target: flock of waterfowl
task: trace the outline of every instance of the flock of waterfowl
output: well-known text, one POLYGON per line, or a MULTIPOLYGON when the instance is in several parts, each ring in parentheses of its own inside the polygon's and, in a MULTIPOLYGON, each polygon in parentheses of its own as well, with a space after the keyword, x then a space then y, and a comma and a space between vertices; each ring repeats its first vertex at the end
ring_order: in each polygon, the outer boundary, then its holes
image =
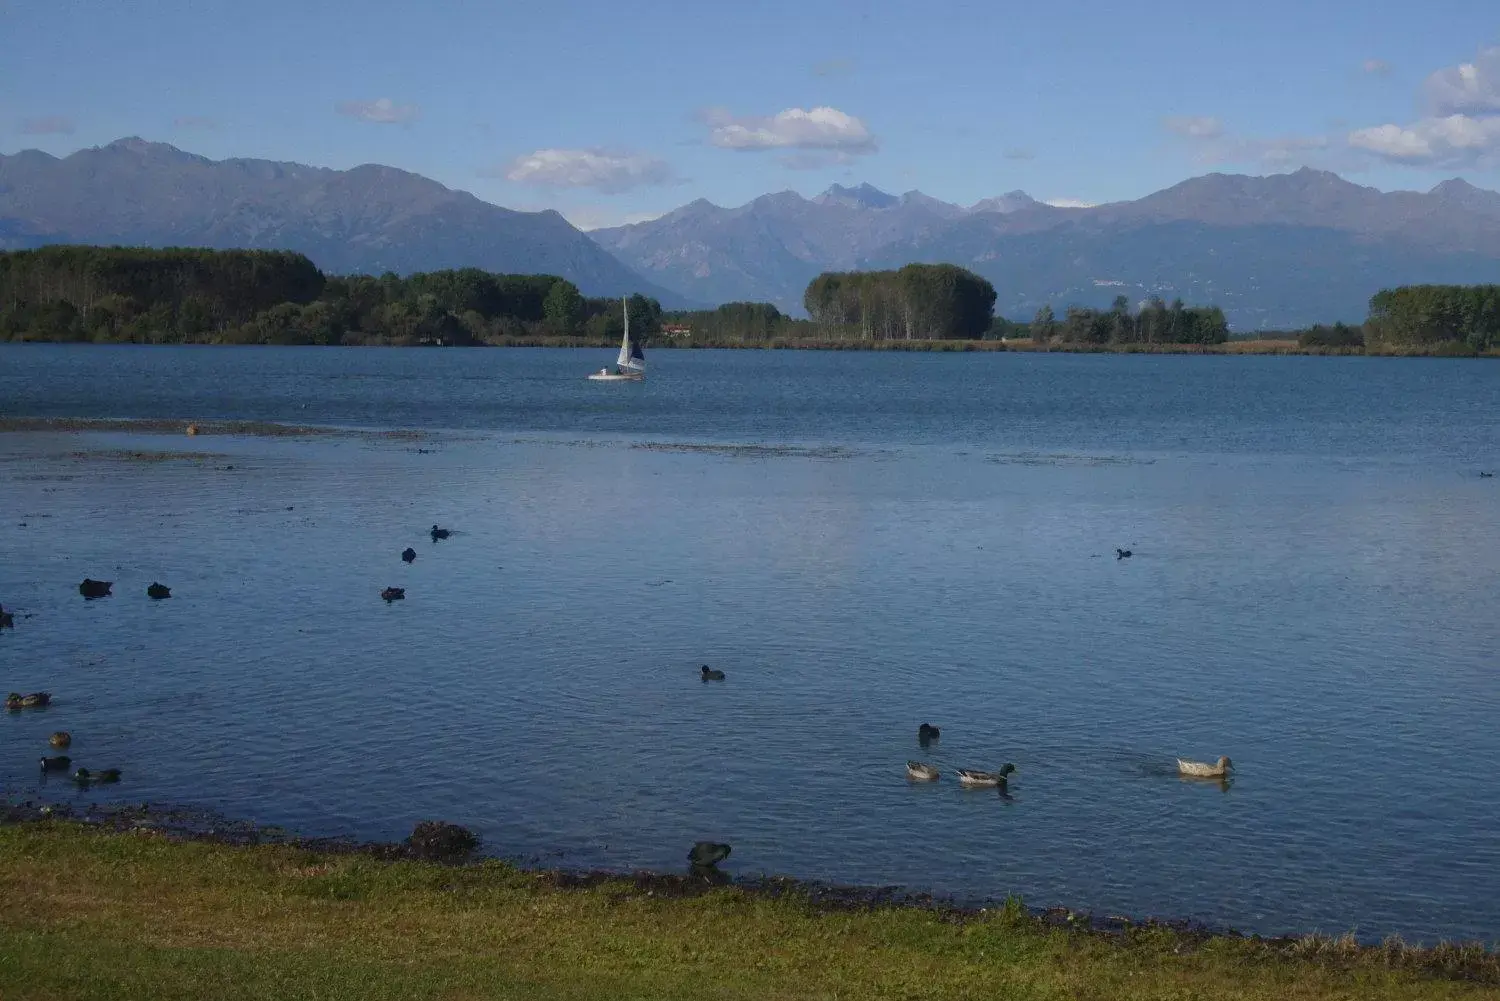
MULTIPOLYGON (((9 712, 49 708, 53 702, 51 692, 40 691, 29 693, 9 692, 5 699, 3 708, 9 712)), ((117 768, 95 770, 79 767, 70 777, 81 786, 117 783, 121 778, 121 770, 117 768)), ((113 582, 85 578, 77 588, 85 600, 91 601, 111 596, 113 582)), ((72 766, 73 760, 69 755, 45 755, 40 758, 40 770, 45 775, 54 772, 65 772, 72 766)), ((66 731, 55 731, 48 739, 49 746, 55 749, 68 749, 72 743, 72 735, 66 731)), ((147 597, 154 600, 171 598, 171 589, 158 582, 152 582, 147 589, 147 597)), ((13 616, 0 610, 0 628, 14 628, 13 616)))
MULTIPOLYGON (((405 598, 405 587, 386 586, 380 593, 380 597, 388 603, 405 598)), ((430 530, 430 536, 433 542, 449 538, 452 531, 434 524, 430 530)), ((409 565, 418 557, 414 548, 409 546, 401 552, 401 560, 409 565)))

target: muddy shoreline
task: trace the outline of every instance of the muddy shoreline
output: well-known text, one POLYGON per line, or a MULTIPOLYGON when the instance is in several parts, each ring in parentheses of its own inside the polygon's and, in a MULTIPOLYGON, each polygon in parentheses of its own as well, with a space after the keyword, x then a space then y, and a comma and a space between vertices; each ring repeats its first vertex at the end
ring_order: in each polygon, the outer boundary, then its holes
POLYGON ((0 417, 0 433, 76 433, 107 432, 111 433, 243 436, 290 438, 295 437, 335 437, 414 441, 428 440, 439 436, 429 431, 396 429, 380 430, 239 420, 198 420, 142 418, 82 418, 0 417))
POLYGON ((420 861, 466 868, 499 861, 534 879, 541 888, 583 890, 614 884, 651 897, 691 899, 727 886, 754 897, 795 900, 818 912, 875 911, 885 909, 918 909, 954 923, 984 920, 998 912, 1019 913, 1041 927, 1118 941, 1149 934, 1171 935, 1179 952, 1199 948, 1219 938, 1249 943, 1285 958, 1315 958, 1338 962, 1378 962, 1448 979, 1500 984, 1500 953, 1480 943, 1441 943, 1431 946, 1410 946, 1393 937, 1378 944, 1358 943, 1350 933, 1337 938, 1319 934, 1264 936, 1186 919, 1103 915, 1061 907, 1023 907, 1017 899, 964 904, 950 898, 894 886, 859 886, 766 875, 732 877, 716 870, 676 873, 642 870, 574 869, 539 865, 481 848, 464 861, 438 861, 402 841, 366 841, 345 837, 304 837, 280 827, 227 818, 205 809, 161 804, 91 804, 84 808, 9 798, 0 805, 0 825, 44 825, 57 822, 75 823, 114 834, 145 834, 185 842, 202 842, 234 847, 275 846, 324 855, 361 856, 384 862, 420 861))

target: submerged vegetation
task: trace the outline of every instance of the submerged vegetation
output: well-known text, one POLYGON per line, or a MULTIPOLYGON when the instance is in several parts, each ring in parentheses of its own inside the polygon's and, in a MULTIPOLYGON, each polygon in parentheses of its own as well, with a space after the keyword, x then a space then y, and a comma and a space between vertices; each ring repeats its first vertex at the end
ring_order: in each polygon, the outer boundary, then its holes
MULTIPOLYGON (((313 345, 391 344, 584 346, 617 344, 624 328, 619 300, 587 298, 568 280, 548 275, 498 275, 471 268, 400 276, 325 276, 304 256, 291 252, 55 246, 0 254, 0 340, 313 345)), ((734 302, 709 310, 664 312, 657 301, 637 294, 629 298, 631 331, 648 344, 674 346, 862 349, 1463 355, 1500 354, 1500 286, 1402 286, 1375 294, 1363 325, 1336 324, 1234 339, 1220 309, 1151 297, 1133 307, 1123 294, 1106 310, 1070 306, 1060 318, 1046 306, 1027 322, 992 315, 997 292, 987 280, 954 265, 911 264, 898 270, 826 273, 810 281, 803 300, 810 319, 793 318, 768 303, 734 302)))
POLYGON ((1361 946, 1350 937, 1263 940, 1118 921, 1102 932, 1068 911, 1031 914, 1016 900, 986 911, 892 905, 877 897, 830 893, 775 879, 740 888, 669 876, 602 877, 526 871, 498 862, 458 866, 412 861, 410 851, 341 852, 285 845, 242 846, 172 840, 148 826, 114 834, 71 822, 0 824, 0 981, 9 996, 47 998, 412 998, 860 998, 1169 999, 1447 999, 1496 997, 1500 971, 1495 955, 1477 947, 1361 946))

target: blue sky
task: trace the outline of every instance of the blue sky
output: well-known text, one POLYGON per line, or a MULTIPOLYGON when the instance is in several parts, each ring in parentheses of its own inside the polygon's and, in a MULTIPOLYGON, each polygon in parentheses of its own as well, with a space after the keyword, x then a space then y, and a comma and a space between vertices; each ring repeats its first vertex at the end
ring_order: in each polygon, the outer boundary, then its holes
POLYGON ((512 208, 555 207, 585 226, 651 216, 700 197, 729 206, 787 187, 810 195, 832 183, 869 182, 893 192, 913 189, 963 204, 1019 188, 1041 199, 1095 202, 1134 198, 1211 169, 1262 174, 1311 164, 1381 188, 1425 188, 1450 175, 1500 189, 1500 38, 1500 5, 1493 0, 1430 0, 1424 4, 1338 0, 1104 2, 1096 0, 853 3, 809 0, 713 5, 682 0, 546 0, 328 3, 321 0, 91 0, 0 0, 0 152, 36 147, 59 155, 133 134, 214 157, 256 156, 342 168, 372 161, 408 169, 512 208))

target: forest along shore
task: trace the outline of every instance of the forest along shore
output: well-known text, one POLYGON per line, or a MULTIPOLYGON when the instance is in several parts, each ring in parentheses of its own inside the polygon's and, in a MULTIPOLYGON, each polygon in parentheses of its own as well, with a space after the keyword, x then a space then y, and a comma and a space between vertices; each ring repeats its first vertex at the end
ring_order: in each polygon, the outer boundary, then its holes
POLYGON ((500 275, 471 268, 406 275, 324 275, 304 255, 280 251, 56 247, 0 253, 0 341, 299 345, 612 346, 622 340, 627 312, 632 336, 650 348, 665 346, 907 350, 1029 350, 1103 352, 1275 354, 1500 355, 1500 286, 1404 286, 1375 293, 1363 324, 1320 324, 1298 331, 1233 338, 1221 309, 1151 296, 1133 306, 1125 294, 1106 308, 1070 304, 1060 317, 1046 304, 1027 322, 994 315, 997 290, 982 277, 954 265, 909 264, 897 270, 824 273, 810 281, 803 299, 809 319, 794 318, 768 303, 736 302, 710 309, 664 312, 658 301, 636 293, 621 300, 584 297, 573 283, 552 275, 500 275))
POLYGON ((875 997, 933 998, 991 996, 1034 998, 1415 999, 1500 998, 1500 957, 1477 946, 1407 947, 1393 940, 1374 947, 1316 936, 1270 940, 1118 921, 1100 927, 1066 910, 1032 914, 1014 899, 997 908, 965 911, 921 901, 916 907, 875 894, 821 893, 818 887, 772 879, 737 887, 677 876, 578 874, 524 870, 496 860, 458 864, 417 861, 399 846, 252 844, 242 831, 171 837, 146 813, 119 812, 109 827, 38 818, 37 810, 11 806, 0 828, 0 982, 28 983, 40 997, 193 997, 206 981, 222 985, 221 996, 409 997, 445 995, 579 999, 633 997, 875 997))

